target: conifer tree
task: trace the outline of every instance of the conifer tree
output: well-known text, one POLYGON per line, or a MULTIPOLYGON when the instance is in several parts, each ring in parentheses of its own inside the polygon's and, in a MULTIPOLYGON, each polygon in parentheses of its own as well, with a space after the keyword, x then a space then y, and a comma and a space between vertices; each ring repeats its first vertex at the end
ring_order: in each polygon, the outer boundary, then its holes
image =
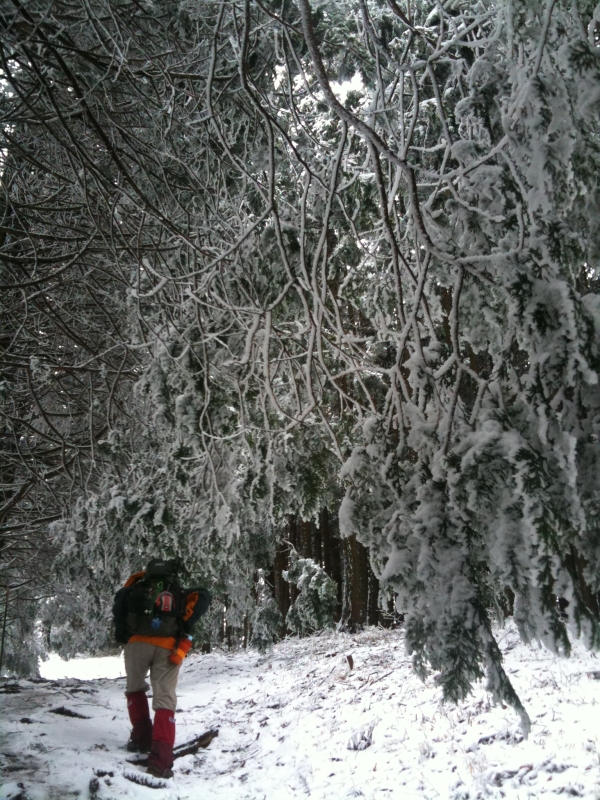
POLYGON ((286 581, 297 586, 297 596, 288 611, 286 618, 286 624, 289 630, 298 634, 305 634, 333 627, 333 617, 337 601, 337 590, 334 582, 319 565, 310 558, 300 558, 296 550, 292 548, 290 554, 290 568, 282 573, 286 581))

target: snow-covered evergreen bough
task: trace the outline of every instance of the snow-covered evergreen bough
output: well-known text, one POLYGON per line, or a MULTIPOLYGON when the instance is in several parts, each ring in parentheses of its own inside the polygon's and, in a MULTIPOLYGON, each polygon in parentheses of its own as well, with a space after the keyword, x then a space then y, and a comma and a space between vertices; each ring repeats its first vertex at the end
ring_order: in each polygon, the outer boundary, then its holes
MULTIPOLYGON (((41 149, 50 142, 71 158, 74 176, 90 176, 110 200, 95 213, 109 215, 117 238, 128 225, 133 234, 120 249, 102 239, 118 267, 128 310, 122 345, 144 362, 129 411, 100 436, 103 459, 72 517, 53 528, 60 547, 59 574, 108 582, 149 546, 181 553, 214 579, 239 614, 251 609, 256 570, 268 566, 288 513, 310 518, 344 492, 339 529, 368 546, 374 571, 405 617, 406 638, 420 672, 433 668, 447 698, 460 699, 486 673, 491 692, 515 705, 527 730, 528 719, 503 670, 491 622, 511 609, 523 635, 568 654, 569 630, 598 646, 598 440, 600 302, 597 298, 600 63, 600 13, 593 2, 487 2, 328 2, 204 4, 160 2, 131 14, 106 1, 89 3, 79 19, 39 0, 12 9, 4 37, 10 97, 4 98, 8 159, 26 132, 14 109, 22 102, 46 120, 48 103, 79 111, 57 117, 35 140, 41 149), (56 85, 33 92, 51 68, 56 85), (27 37, 47 37, 34 53, 27 37), (29 67, 45 57, 44 72, 29 67), (569 602, 559 615, 557 595, 569 602)), ((16 172, 12 188, 28 178, 16 172)))

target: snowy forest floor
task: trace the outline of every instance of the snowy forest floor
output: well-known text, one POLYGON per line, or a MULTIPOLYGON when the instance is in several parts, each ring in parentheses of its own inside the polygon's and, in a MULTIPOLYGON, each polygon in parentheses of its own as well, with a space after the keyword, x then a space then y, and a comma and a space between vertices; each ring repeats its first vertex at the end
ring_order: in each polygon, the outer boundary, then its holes
POLYGON ((372 800, 421 798, 463 800, 482 798, 547 798, 560 796, 600 799, 600 660, 577 644, 571 659, 559 659, 545 650, 522 646, 512 626, 498 632, 509 674, 532 719, 532 734, 523 742, 515 712, 492 704, 482 684, 458 707, 440 703, 440 691, 430 678, 424 685, 411 671, 401 632, 373 628, 356 635, 330 633, 282 642, 266 657, 251 651, 190 656, 182 670, 178 690, 177 739, 179 744, 215 726, 220 733, 207 750, 175 761, 175 777, 160 789, 141 786, 127 779, 145 776, 145 770, 128 764, 124 746, 129 730, 123 693, 125 680, 0 681, 1 705, 0 774, 4 775, 0 800, 64 800, 68 798, 184 800, 287 800, 291 798, 366 798, 372 800), (348 749, 349 742, 367 741, 372 728, 372 744, 363 750, 348 749), (85 718, 50 713, 57 708, 67 708, 85 718))

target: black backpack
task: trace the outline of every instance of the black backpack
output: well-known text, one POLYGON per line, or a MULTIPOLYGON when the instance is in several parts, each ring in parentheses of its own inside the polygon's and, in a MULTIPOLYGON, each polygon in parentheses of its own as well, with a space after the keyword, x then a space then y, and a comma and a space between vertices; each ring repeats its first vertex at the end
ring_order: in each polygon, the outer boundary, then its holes
POLYGON ((179 633, 179 627, 183 610, 183 593, 178 580, 178 574, 183 566, 180 559, 163 560, 153 559, 148 564, 145 576, 128 588, 127 599, 127 635, 134 635, 169 637, 176 637, 179 633))

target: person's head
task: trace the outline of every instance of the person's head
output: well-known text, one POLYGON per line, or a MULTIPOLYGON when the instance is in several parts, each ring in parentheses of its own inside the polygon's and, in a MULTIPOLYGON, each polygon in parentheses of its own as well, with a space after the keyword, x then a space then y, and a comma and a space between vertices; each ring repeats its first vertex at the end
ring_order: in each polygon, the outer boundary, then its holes
POLYGON ((154 558, 149 560, 146 570, 146 576, 160 578, 167 580, 177 578, 178 574, 182 571, 183 563, 181 558, 177 557, 172 559, 166 559, 154 558))

